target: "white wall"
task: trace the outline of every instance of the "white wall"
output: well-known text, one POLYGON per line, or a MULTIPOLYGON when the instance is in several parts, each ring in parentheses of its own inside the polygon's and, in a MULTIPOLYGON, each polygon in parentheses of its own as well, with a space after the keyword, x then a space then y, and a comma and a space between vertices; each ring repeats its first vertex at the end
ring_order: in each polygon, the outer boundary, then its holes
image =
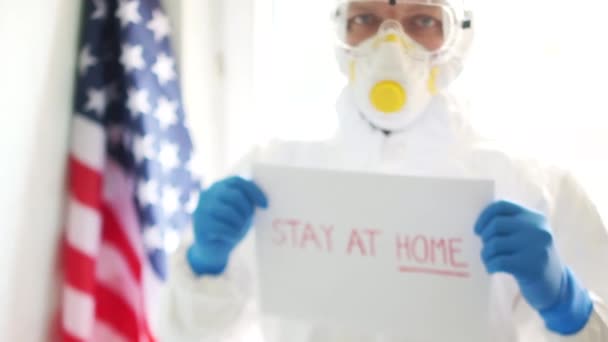
POLYGON ((0 212, 2 216, 0 226, 0 270, 2 274, 0 284, 0 341, 45 341, 54 294, 53 288, 57 267, 56 247, 60 232, 65 163, 71 102, 80 1, 67 1, 57 0, 29 1, 0 0, 0 97, 0 212))
POLYGON ((259 120, 255 117, 253 79, 254 4, 270 1, 232 0, 164 0, 165 5, 173 20, 173 42, 178 54, 181 73, 181 81, 187 120, 189 124, 197 153, 202 162, 205 186, 222 176, 249 150, 258 137, 257 130, 252 130, 259 120))
POLYGON ((187 120, 190 128, 196 152, 204 167, 204 183, 208 184, 221 174, 224 157, 222 148, 224 139, 223 128, 224 127, 222 81, 222 67, 220 14, 223 4, 232 0, 164 0, 165 4, 173 22, 173 41, 179 59, 179 63, 183 97, 187 120))

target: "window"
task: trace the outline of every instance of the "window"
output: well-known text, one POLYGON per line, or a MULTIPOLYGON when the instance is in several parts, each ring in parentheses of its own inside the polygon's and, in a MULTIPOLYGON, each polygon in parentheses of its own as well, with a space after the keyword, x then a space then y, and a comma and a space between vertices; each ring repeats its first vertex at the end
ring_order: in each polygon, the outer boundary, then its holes
POLYGON ((335 101, 345 81, 339 70, 334 51, 332 24, 329 20, 333 1, 312 1, 262 0, 257 2, 260 7, 257 18, 255 79, 260 115, 265 117, 264 122, 270 122, 276 129, 268 131, 267 135, 287 139, 319 139, 330 136, 336 128, 335 101))

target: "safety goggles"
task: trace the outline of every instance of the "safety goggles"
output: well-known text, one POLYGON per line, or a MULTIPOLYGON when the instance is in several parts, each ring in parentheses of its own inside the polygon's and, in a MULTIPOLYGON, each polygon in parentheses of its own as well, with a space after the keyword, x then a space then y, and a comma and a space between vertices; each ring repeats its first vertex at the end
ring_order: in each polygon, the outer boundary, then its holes
POLYGON ((373 39, 386 39, 399 40, 407 47, 409 42, 415 43, 416 49, 409 47, 409 51, 422 57, 440 54, 450 49, 454 44, 461 29, 470 27, 471 23, 470 13, 464 11, 461 0, 343 0, 338 2, 334 15, 337 34, 338 44, 345 49, 353 49, 373 39), (390 33, 401 33, 394 35, 390 33), (401 40, 400 36, 406 38, 401 40))

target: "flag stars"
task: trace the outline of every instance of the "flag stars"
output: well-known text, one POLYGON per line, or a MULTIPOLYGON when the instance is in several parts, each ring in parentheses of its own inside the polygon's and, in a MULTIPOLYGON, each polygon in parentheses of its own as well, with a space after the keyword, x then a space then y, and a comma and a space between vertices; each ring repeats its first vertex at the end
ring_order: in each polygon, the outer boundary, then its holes
POLYGON ((162 52, 157 58, 156 62, 153 66, 152 70, 157 77, 161 86, 168 82, 176 79, 176 74, 174 68, 175 63, 173 59, 162 52))
POLYGON ((124 44, 122 47, 120 62, 128 73, 135 70, 142 70, 147 66, 143 57, 143 47, 140 45, 134 45, 124 44))
POLYGON ((108 104, 108 98, 107 100, 106 90, 102 88, 103 89, 90 88, 87 92, 87 102, 85 105, 85 110, 95 112, 97 117, 101 118, 105 112, 108 104))
POLYGON ((131 23, 136 24, 140 23, 142 19, 138 9, 139 5, 139 0, 119 0, 119 6, 116 12, 116 17, 121 21, 121 27, 125 27, 131 23))
POLYGON ((82 49, 80 54, 79 57, 79 70, 81 75, 85 75, 89 67, 91 67, 97 64, 97 58, 96 58, 91 54, 90 47, 89 45, 85 45, 82 49))
POLYGON ((133 149, 135 159, 137 163, 141 163, 145 159, 151 160, 156 158, 157 154, 155 147, 155 143, 154 139, 152 135, 148 134, 143 136, 137 135, 134 136, 134 142, 133 149))
POLYGON ((160 150, 158 160, 162 167, 166 172, 173 169, 179 165, 178 151, 178 147, 176 144, 168 143, 162 143, 160 150))
POLYGON ((149 21, 146 27, 154 33, 154 37, 157 42, 161 42, 164 38, 169 36, 170 32, 170 25, 169 20, 166 15, 163 14, 161 10, 155 9, 152 15, 152 20, 149 21))
POLYGON ((179 209, 180 205, 179 196, 180 198, 180 189, 170 186, 168 186, 163 189, 162 198, 162 205, 165 215, 170 216, 172 215, 179 209))
POLYGON ((159 194, 160 188, 158 182, 153 179, 148 181, 141 181, 138 186, 138 196, 141 206, 154 205, 158 204, 159 198, 159 194))
POLYGON ((172 125, 176 124, 178 120, 177 113, 177 109, 178 107, 177 102, 173 102, 164 97, 161 97, 158 102, 157 108, 154 114, 157 119, 158 119, 161 129, 165 129, 172 125))
POLYGON ((103 19, 107 16, 107 5, 106 0, 93 0, 93 3, 95 7, 95 9, 92 14, 91 17, 92 20, 103 19))
POLYGON ((135 117, 140 114, 147 114, 151 109, 149 101, 149 94, 147 90, 143 89, 139 89, 131 88, 128 92, 127 107, 131 113, 133 117, 135 117))

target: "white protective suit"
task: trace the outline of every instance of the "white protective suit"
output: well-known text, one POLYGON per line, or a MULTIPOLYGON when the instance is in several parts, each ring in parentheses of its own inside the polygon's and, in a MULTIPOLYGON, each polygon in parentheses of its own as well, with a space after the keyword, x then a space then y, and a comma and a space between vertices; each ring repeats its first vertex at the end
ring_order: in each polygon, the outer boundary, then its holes
MULTIPOLYGON (((512 276, 501 274, 492 276, 491 298, 493 330, 496 334, 495 341, 514 342, 555 342, 560 341, 583 342, 608 342, 608 236, 606 228, 593 205, 571 175, 559 170, 511 158, 503 153, 481 144, 454 102, 445 95, 435 96, 427 110, 403 132, 387 135, 371 127, 361 116, 353 104, 351 89, 347 87, 340 98, 338 105, 340 128, 335 138, 327 142, 277 143, 254 151, 250 160, 284 165, 405 175, 494 179, 497 199, 511 200, 544 213, 549 219, 560 255, 581 281, 593 293, 594 311, 585 328, 576 335, 564 337, 553 333, 546 329, 541 318, 523 299, 512 276)), ((347 331, 266 317, 257 312, 255 301, 255 271, 251 247, 252 233, 233 255, 227 271, 220 277, 195 277, 185 259, 186 245, 174 256, 170 292, 167 298, 166 319, 163 323, 166 341, 257 341, 249 334, 253 331, 263 331, 263 341, 276 342, 399 341, 414 342, 397 336, 354 336, 347 331)), ((311 279, 316 282, 324 279, 311 279)))

